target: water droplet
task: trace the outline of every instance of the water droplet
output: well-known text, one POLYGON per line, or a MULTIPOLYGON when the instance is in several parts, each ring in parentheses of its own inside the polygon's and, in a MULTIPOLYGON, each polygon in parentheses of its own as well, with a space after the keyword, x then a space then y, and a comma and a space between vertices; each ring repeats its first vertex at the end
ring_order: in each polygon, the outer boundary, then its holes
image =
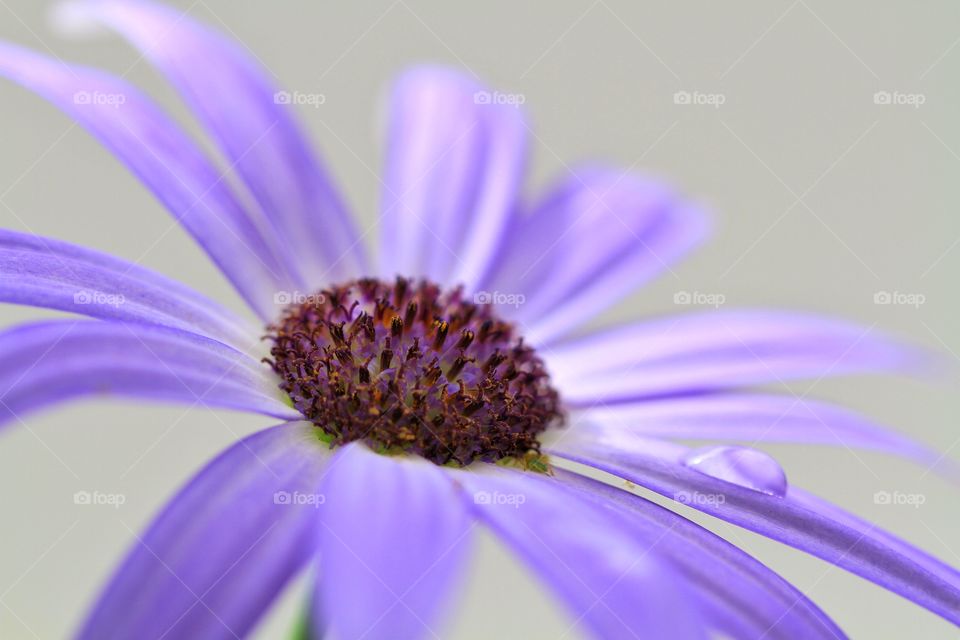
POLYGON ((736 446, 713 446, 693 450, 684 457, 683 464, 696 471, 722 480, 768 494, 783 497, 787 490, 787 481, 785 473, 777 461, 767 454, 752 448, 736 446))

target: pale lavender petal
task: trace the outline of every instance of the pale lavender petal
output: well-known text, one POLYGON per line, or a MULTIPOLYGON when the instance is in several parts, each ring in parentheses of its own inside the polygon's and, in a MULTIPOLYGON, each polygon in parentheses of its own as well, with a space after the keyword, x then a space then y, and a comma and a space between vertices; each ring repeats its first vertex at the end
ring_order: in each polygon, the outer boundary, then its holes
POLYGON ((959 589, 960 587, 960 570, 946 564, 908 542, 880 528, 874 523, 862 519, 827 501, 796 487, 790 487, 788 493, 791 500, 809 510, 814 511, 856 530, 872 536, 909 558, 932 573, 941 574, 959 589))
POLYGON ((98 0, 66 4, 60 16, 68 26, 86 27, 89 22, 105 25, 122 35, 171 81, 200 121, 209 129, 266 214, 307 279, 307 284, 315 289, 334 278, 363 275, 365 263, 362 241, 325 167, 314 153, 292 110, 300 95, 317 92, 308 88, 293 92, 280 91, 255 58, 239 44, 188 17, 188 12, 149 2, 130 0, 98 0))
POLYGON ((450 472, 465 491, 465 498, 477 515, 504 544, 519 556, 565 604, 577 626, 599 638, 634 638, 666 639, 701 638, 707 636, 694 600, 688 596, 687 589, 671 567, 658 560, 655 542, 638 538, 620 519, 556 481, 541 474, 497 468, 489 466, 483 471, 450 472))
POLYGON ((696 594, 705 612, 704 616, 711 626, 730 637, 753 638, 844 638, 844 634, 817 606, 791 584, 757 560, 718 536, 668 509, 622 489, 557 468, 554 475, 558 481, 584 492, 599 504, 619 513, 627 522, 632 534, 654 543, 656 553, 668 561, 696 594))
POLYGON ((589 166, 575 169, 548 193, 530 214, 518 214, 512 221, 507 242, 498 256, 497 269, 482 287, 490 292, 510 295, 499 297, 508 303, 502 310, 526 327, 525 336, 534 344, 545 344, 592 318, 653 278, 669 270, 672 265, 704 239, 709 225, 704 214, 660 182, 617 169, 598 166, 589 166), (510 307, 509 302, 522 295, 521 303, 510 307))
POLYGON ((528 133, 519 104, 501 104, 506 94, 495 93, 459 72, 439 67, 422 67, 407 72, 398 79, 391 94, 382 209, 383 215, 381 235, 382 272, 386 275, 427 276, 439 283, 463 284, 472 292, 490 266, 524 175, 528 133))
POLYGON ((332 636, 344 639, 389 640, 440 636, 434 626, 470 546, 472 527, 453 484, 440 468, 422 459, 393 457, 375 454, 362 445, 352 444, 339 449, 321 486, 324 502, 320 511, 320 561, 319 618, 332 636))
POLYGON ((65 64, 12 45, 0 43, 0 74, 37 93, 74 118, 135 173, 203 248, 249 304, 264 319, 273 319, 277 311, 272 299, 276 290, 295 290, 297 280, 290 276, 294 269, 289 263, 278 261, 275 240, 247 215, 215 168, 183 131, 144 95, 123 80, 99 71, 65 64))
POLYGON ((317 486, 328 459, 328 448, 317 439, 315 426, 304 423, 291 423, 262 431, 240 441, 211 462, 180 491, 142 536, 138 536, 132 550, 106 588, 78 636, 84 640, 187 638, 230 639, 245 637, 284 586, 314 555, 318 503, 317 486))
POLYGON ((300 415, 284 402, 273 373, 249 356, 214 340, 172 328, 142 324, 84 320, 57 320, 24 325, 0 332, 0 425, 18 419, 27 413, 74 398, 86 396, 118 396, 202 406, 223 407, 260 413, 288 419, 297 419, 300 415))
POLYGON ((63 310, 104 319, 144 322, 169 326, 215 338, 242 349, 247 348, 257 340, 257 330, 228 310, 184 285, 135 264, 89 249, 52 239, 0 229, 0 301, 63 310))
POLYGON ((589 406, 599 403, 684 395, 798 379, 884 371, 917 373, 930 364, 921 352, 895 342, 871 328, 833 319, 795 313, 747 310, 702 312, 650 320, 598 332, 544 351, 543 357, 566 401, 575 406, 589 406))
MULTIPOLYGON (((554 455, 608 472, 699 510, 809 553, 874 582, 934 612, 955 624, 960 624, 960 584, 954 570, 907 544, 892 544, 886 536, 876 534, 874 529, 855 527, 847 520, 839 520, 829 511, 812 509, 809 503, 794 499, 789 491, 784 497, 741 486, 698 471, 682 463, 687 448, 656 444, 656 455, 635 437, 621 438, 614 433, 606 441, 588 437, 580 438, 573 433, 550 449, 554 455)), ((760 468, 758 477, 766 472, 760 468)))
POLYGON ((960 478, 960 472, 939 453, 912 439, 871 421, 866 417, 841 407, 797 397, 767 394, 733 393, 684 398, 685 397, 604 405, 586 409, 581 414, 587 421, 576 428, 620 429, 639 436, 678 439, 756 442, 783 442, 869 449, 904 457, 954 478, 960 478))

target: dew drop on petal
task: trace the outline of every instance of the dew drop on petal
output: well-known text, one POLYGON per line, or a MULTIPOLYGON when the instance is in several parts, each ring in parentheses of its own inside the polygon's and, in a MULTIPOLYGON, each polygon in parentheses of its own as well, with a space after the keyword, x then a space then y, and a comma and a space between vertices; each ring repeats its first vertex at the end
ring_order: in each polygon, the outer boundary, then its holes
POLYGON ((693 450, 682 459, 684 465, 696 471, 719 479, 764 493, 781 497, 785 496, 787 489, 787 481, 785 473, 777 461, 767 454, 752 448, 736 446, 713 446, 693 450))

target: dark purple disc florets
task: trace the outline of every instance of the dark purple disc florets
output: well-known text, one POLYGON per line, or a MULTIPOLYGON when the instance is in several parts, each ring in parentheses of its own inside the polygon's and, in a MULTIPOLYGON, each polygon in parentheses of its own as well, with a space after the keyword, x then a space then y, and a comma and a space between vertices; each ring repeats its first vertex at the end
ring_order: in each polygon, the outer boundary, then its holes
POLYGON ((415 453, 438 464, 468 465, 475 460, 527 459, 539 451, 538 435, 561 418, 560 402, 539 357, 517 336, 513 325, 495 318, 489 305, 478 305, 463 299, 461 289, 445 292, 431 283, 399 278, 391 285, 371 278, 336 286, 288 307, 277 324, 269 328, 272 344, 270 364, 282 379, 281 387, 288 393, 295 407, 321 430, 333 445, 360 440, 380 451, 415 453))

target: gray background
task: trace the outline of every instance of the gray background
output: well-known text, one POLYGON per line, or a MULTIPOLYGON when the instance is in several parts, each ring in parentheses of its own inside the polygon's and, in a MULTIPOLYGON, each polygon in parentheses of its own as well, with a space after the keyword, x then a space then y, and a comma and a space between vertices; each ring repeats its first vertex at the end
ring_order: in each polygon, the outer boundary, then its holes
MULTIPOLYGON (((954 176, 960 168, 959 84, 953 81, 960 69, 960 7, 955 3, 846 2, 662 3, 598 0, 592 3, 298 2, 199 1, 178 3, 192 15, 234 33, 290 89, 326 95, 325 105, 301 113, 357 212, 369 222, 376 210, 381 142, 378 118, 385 82, 405 64, 432 59, 467 67, 499 89, 524 95, 537 132, 532 187, 579 158, 600 158, 661 173, 710 205, 717 218, 717 235, 706 249, 608 315, 611 320, 652 312, 683 311, 672 303, 677 290, 723 294, 728 306, 763 305, 809 309, 847 316, 956 356, 960 347, 955 278, 960 260, 960 232, 954 176), (922 294, 922 306, 874 304, 877 291, 922 294), (723 95, 722 106, 675 104, 677 91, 723 95), (877 91, 923 96, 922 106, 875 103, 877 91)), ((4 514, 0 564, 0 637, 60 637, 75 624, 115 561, 165 498, 210 456, 266 420, 202 409, 140 407, 135 403, 85 402, 35 416, 4 434, 0 454, 0 508, 4 514), (73 505, 75 490, 125 493, 128 502, 119 509, 73 505)), ((170 274, 239 309, 237 298, 196 247, 137 182, 87 135, 42 101, 4 82, 0 88, 0 224, 95 247, 170 274)), ((953 564, 960 565, 956 491, 928 471, 883 456, 841 449, 772 447, 793 481, 880 523, 953 564), (874 504, 875 490, 920 493, 926 500, 920 508, 874 504)), ((840 570, 727 525, 709 525, 764 560, 810 595, 854 637, 956 637, 950 624, 840 570)), ((568 638, 569 620, 506 553, 484 538, 462 599, 442 637, 568 638)), ((937 384, 887 378, 794 385, 794 391, 844 402, 959 458, 956 376, 937 384)), ((45 2, 0 0, 0 37, 123 73, 179 115, 186 116, 172 92, 136 54, 111 37, 84 43, 62 40, 47 27, 45 2)), ((261 637, 278 637, 304 597, 293 591, 261 629, 261 637)), ((0 308, 1 325, 53 314, 4 306, 0 308)))

